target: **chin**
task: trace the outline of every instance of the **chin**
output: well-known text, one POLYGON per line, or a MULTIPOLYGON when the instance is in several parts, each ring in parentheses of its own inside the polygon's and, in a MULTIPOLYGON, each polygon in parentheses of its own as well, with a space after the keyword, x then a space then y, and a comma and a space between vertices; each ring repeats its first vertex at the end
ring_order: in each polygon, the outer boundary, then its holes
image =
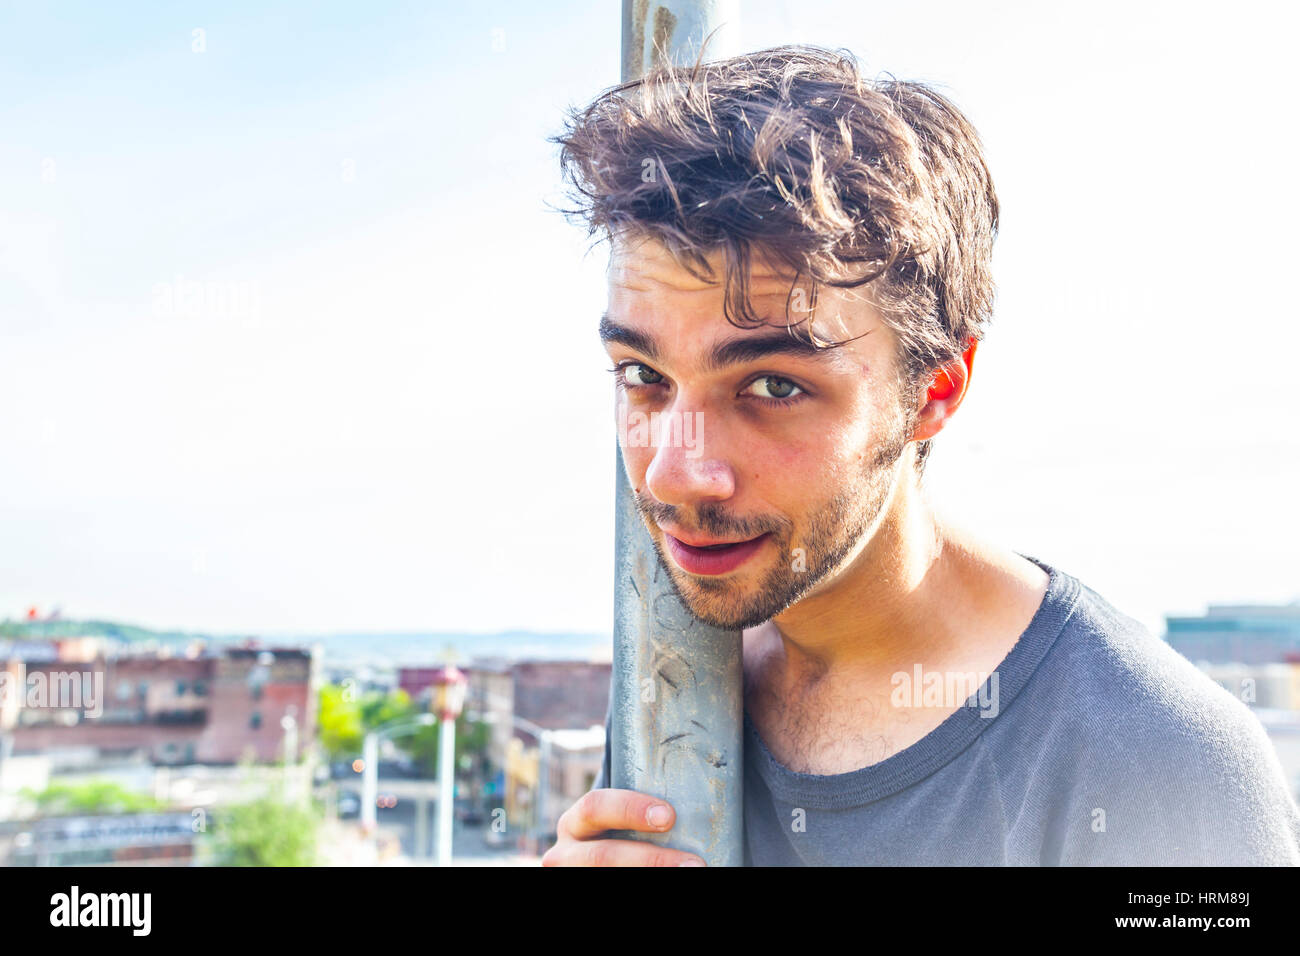
POLYGON ((708 587, 700 587, 700 579, 687 575, 681 578, 674 574, 672 578, 679 598, 690 613, 703 623, 716 628, 739 631, 759 623, 739 615, 748 607, 754 604, 748 582, 731 577, 707 579, 708 587))

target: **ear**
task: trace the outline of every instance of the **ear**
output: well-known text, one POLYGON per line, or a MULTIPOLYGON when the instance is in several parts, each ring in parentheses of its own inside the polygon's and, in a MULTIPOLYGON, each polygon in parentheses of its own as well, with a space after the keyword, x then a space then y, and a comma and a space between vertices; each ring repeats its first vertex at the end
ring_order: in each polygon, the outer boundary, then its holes
POLYGON ((935 370, 932 383, 920 399, 916 426, 911 438, 917 441, 929 439, 942 430, 948 418, 953 415, 963 400, 972 372, 977 340, 973 337, 968 340, 968 348, 961 356, 935 370))

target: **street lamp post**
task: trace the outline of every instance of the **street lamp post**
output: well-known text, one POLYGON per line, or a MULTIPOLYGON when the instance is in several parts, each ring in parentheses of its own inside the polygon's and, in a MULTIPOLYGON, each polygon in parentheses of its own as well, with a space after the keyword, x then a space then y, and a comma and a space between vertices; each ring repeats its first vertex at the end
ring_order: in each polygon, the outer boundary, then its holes
POLYGON ((434 706, 440 720, 439 761, 437 792, 438 808, 437 862, 439 866, 450 866, 451 860, 452 828, 455 784, 454 773, 455 723, 463 707, 467 689, 467 680, 464 673, 452 663, 435 671, 433 682, 434 706))
POLYGON ((432 712, 420 715, 414 719, 402 719, 367 732, 363 740, 362 771, 362 831, 367 836, 373 835, 377 826, 376 810, 379 751, 379 743, 381 739, 388 738, 402 732, 433 724, 436 718, 432 712))
POLYGON ((284 777, 286 802, 291 803, 296 801, 296 785, 294 777, 297 754, 297 745, 298 737, 296 715, 296 707, 290 704, 281 720, 281 726, 284 732, 283 740, 285 768, 284 777))
MULTIPOLYGON (((542 730, 539 737, 538 796, 538 814, 540 826, 539 837, 543 845, 548 841, 550 830, 550 824, 548 815, 548 796, 550 788, 551 741, 551 732, 547 730, 542 730)), ((536 852, 543 852, 544 848, 536 852)))
POLYGON ((368 837, 374 833, 377 825, 376 805, 377 795, 377 770, 379 733, 372 731, 365 735, 363 743, 362 769, 363 773, 362 788, 362 831, 368 837))

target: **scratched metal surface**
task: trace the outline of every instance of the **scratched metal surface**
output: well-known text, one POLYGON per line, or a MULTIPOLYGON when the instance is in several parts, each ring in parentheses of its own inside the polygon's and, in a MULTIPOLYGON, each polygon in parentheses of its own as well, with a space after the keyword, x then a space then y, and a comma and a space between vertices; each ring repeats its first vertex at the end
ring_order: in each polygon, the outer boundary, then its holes
POLYGON ((706 59, 713 59, 738 53, 740 0, 624 0, 622 10, 622 82, 640 77, 657 58, 656 51, 664 51, 677 63, 693 63, 706 36, 717 27, 719 32, 708 43, 706 59))
POLYGON ((691 616, 676 594, 645 529, 628 486, 620 454, 617 467, 615 635, 611 724, 611 786, 664 797, 674 808, 678 818, 668 834, 619 834, 697 853, 711 866, 743 865, 742 645, 740 632, 713 629, 691 616))

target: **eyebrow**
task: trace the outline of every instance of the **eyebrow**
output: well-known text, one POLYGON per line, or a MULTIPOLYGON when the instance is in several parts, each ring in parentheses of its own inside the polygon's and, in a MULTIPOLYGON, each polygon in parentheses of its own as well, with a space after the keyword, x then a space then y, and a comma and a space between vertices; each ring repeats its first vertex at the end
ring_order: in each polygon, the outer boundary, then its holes
MULTIPOLYGON (((838 362, 839 349, 816 345, 792 335, 787 331, 734 338, 717 345, 705 359, 704 368, 706 372, 715 372, 731 366, 747 363, 773 355, 787 355, 799 358, 812 358, 828 362, 838 362)), ((618 324, 605 313, 599 323, 599 336, 604 344, 618 343, 642 353, 653 361, 659 361, 662 355, 654 337, 641 331, 618 324)))

